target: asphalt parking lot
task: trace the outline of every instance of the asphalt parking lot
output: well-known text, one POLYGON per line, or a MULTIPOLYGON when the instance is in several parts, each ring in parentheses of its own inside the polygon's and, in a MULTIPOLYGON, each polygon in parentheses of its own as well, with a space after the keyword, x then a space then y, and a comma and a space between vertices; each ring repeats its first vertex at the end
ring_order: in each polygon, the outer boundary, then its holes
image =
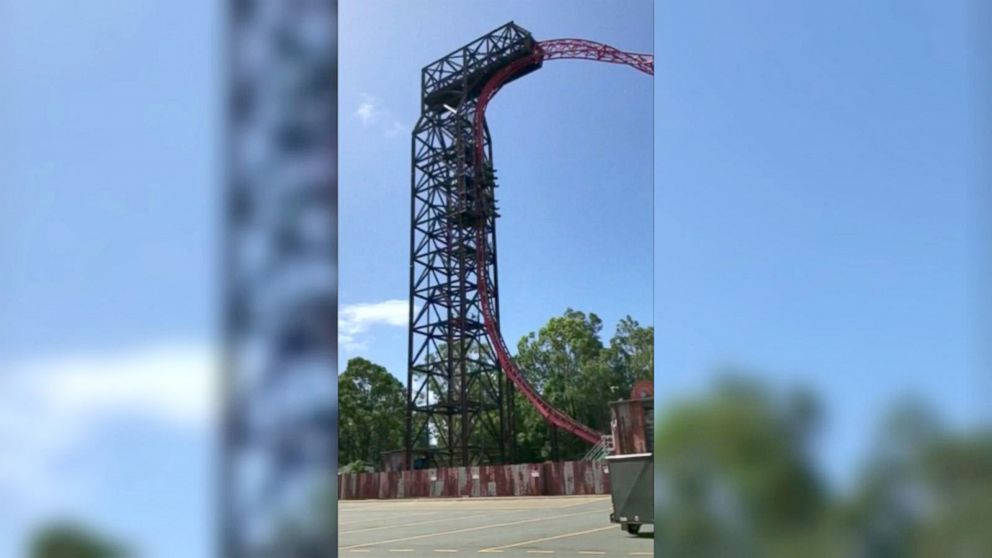
POLYGON ((651 527, 644 527, 639 537, 621 531, 620 526, 609 522, 611 505, 609 496, 572 496, 565 497, 425 499, 339 501, 339 550, 341 556, 421 556, 428 557, 491 554, 506 556, 605 556, 610 557, 653 556, 653 537, 651 527))

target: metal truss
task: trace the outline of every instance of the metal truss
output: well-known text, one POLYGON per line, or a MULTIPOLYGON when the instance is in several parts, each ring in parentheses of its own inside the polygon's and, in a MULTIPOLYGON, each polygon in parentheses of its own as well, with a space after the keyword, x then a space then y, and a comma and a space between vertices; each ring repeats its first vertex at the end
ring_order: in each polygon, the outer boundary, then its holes
POLYGON ((228 1, 227 171, 225 201, 225 358, 221 485, 222 555, 226 558, 295 558, 336 555, 335 522, 337 427, 336 423, 337 247, 336 218, 336 73, 336 0, 283 0, 228 1))
POLYGON ((416 459, 426 459, 425 465, 453 466, 505 461, 512 458, 513 392, 486 337, 481 297, 498 314, 495 182, 488 131, 475 137, 473 129, 478 91, 495 72, 511 62, 531 56, 535 44, 530 33, 511 22, 426 66, 422 72, 422 112, 413 133, 410 271, 410 313, 406 442, 408 469, 416 459), (486 154, 486 162, 479 168, 473 155, 478 148, 486 154), (479 242, 486 244, 484 260, 477 259, 479 242), (479 291, 479 278, 486 282, 486 290, 479 291))

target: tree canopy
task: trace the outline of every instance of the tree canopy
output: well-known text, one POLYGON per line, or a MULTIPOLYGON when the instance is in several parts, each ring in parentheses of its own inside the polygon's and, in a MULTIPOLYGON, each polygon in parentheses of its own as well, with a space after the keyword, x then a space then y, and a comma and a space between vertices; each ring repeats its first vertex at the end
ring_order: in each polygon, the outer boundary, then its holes
POLYGON ((366 467, 380 468, 382 452, 402 449, 405 420, 406 397, 403 385, 383 367, 362 358, 353 358, 348 361, 345 371, 339 375, 338 397, 339 405, 339 462, 344 472, 361 470, 366 467))
POLYGON ((61 521, 49 524, 43 527, 35 534, 30 543, 29 556, 33 558, 127 558, 129 555, 119 543, 88 528, 74 522, 61 521))
POLYGON ((711 392, 663 408, 655 433, 656 490, 662 504, 655 512, 661 556, 740 557, 820 557, 911 558, 992 556, 992 536, 985 523, 992 514, 992 433, 985 431, 952 431, 944 428, 926 408, 916 403, 897 405, 882 423, 877 439, 853 489, 829 491, 808 448, 821 420, 817 399, 807 392, 781 393, 738 374, 716 385, 711 392))
POLYGON ((778 397, 758 385, 735 376, 729 376, 707 396, 663 408, 655 433, 655 459, 662 476, 667 502, 657 514, 660 537, 674 555, 715 556, 777 555, 767 544, 774 538, 781 538, 797 531, 805 532, 820 521, 826 496, 813 461, 806 451, 816 420, 816 405, 808 394, 800 392, 778 397))
MULTIPOLYGON (((629 316, 620 320, 612 337, 605 344, 602 335, 602 320, 595 314, 568 309, 560 316, 553 317, 540 329, 525 336, 518 342, 516 360, 524 376, 549 402, 592 428, 608 434, 610 425, 609 401, 628 398, 635 380, 653 379, 653 328, 642 326, 629 316)), ((381 451, 401 449, 404 435, 406 397, 402 384, 380 366, 361 358, 353 358, 339 378, 339 460, 342 472, 355 472, 370 467, 379 468, 381 451)), ((538 462, 553 458, 553 432, 524 397, 518 395, 514 401, 516 448, 514 462, 538 462)), ((479 423, 488 427, 473 429, 473 444, 486 448, 498 448, 498 428, 492 427, 499 414, 498 410, 484 412, 479 423)), ((558 437, 559 459, 580 458, 589 448, 585 442, 564 434, 558 437)), ((470 399, 482 400, 484 387, 491 389, 504 379, 480 370, 479 377, 468 387, 470 399)), ((428 383, 434 401, 446 398, 434 381, 428 383)), ((472 354, 478 347, 454 348, 472 354)), ((428 355, 428 361, 442 358, 438 355, 428 355)), ((444 354, 448 347, 442 346, 437 350, 444 354)), ((444 434, 432 431, 434 437, 444 434)))
MULTIPOLYGON (((602 320, 594 313, 587 314, 570 308, 561 316, 551 318, 538 332, 526 335, 518 342, 516 361, 525 376, 547 401, 580 422, 600 432, 609 433, 610 415, 608 402, 629 398, 634 382, 640 379, 653 379, 653 328, 641 326, 629 316, 622 319, 608 345, 604 344, 601 336, 602 320)), ((516 400, 517 430, 517 460, 534 462, 552 458, 552 433, 539 415, 522 396, 516 400)), ((587 443, 569 436, 559 436, 559 459, 580 458, 589 448, 587 443)))

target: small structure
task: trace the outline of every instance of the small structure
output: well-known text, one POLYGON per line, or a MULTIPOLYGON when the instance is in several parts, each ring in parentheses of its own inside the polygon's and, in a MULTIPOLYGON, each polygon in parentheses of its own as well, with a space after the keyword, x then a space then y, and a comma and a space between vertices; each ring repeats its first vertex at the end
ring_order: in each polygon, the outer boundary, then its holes
MULTIPOLYGON (((400 449, 383 452, 381 453, 382 463, 382 472, 400 472, 408 469, 406 466, 407 462, 406 458, 407 452, 405 449, 400 449)), ((428 468, 429 459, 426 453, 414 453, 413 458, 411 461, 413 470, 419 470, 428 468)))
POLYGON ((400 450, 386 451, 381 453, 382 463, 382 471, 387 472, 396 472, 404 470, 406 461, 405 458, 406 454, 406 450, 400 450))
POLYGON ((640 382, 634 386, 631 399, 611 402, 611 427, 614 452, 606 458, 609 469, 613 512, 610 516, 611 522, 620 523, 622 530, 636 535, 644 524, 653 524, 653 388, 640 382))

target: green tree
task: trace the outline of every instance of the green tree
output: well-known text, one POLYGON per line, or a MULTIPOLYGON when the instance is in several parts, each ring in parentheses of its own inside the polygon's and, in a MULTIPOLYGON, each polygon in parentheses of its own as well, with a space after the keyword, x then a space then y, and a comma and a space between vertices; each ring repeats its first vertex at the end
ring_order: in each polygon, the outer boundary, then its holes
POLYGON ((379 469, 381 465, 381 454, 385 451, 400 449, 403 445, 406 399, 403 385, 383 367, 362 358, 354 358, 348 361, 345 371, 339 377, 338 397, 339 405, 339 462, 355 469, 368 466, 379 469))
MULTIPOLYGON (((516 361, 522 372, 535 389, 550 403, 585 425, 605 433, 609 431, 610 421, 609 401, 628 398, 634 382, 638 379, 653 379, 653 328, 643 328, 629 316, 619 322, 615 336, 606 347, 601 339, 602 321, 595 313, 586 313, 569 308, 560 316, 551 318, 538 332, 523 337, 518 344, 516 361)), ((517 425, 518 461, 537 461, 551 457, 550 429, 545 422, 523 397, 518 397, 516 407, 517 425)), ((561 459, 580 458, 589 448, 584 441, 562 434, 558 440, 561 459)))
MULTIPOLYGON (((601 336, 602 322, 596 314, 568 309, 562 316, 552 317, 537 333, 533 332, 519 340, 515 361, 531 385, 548 401, 580 422, 607 434, 610 426, 609 401, 628 398, 635 380, 653 378, 653 328, 641 326, 629 316, 620 321, 609 345, 604 345, 601 336)), ((494 355, 479 353, 488 348, 477 345, 439 344, 423 363, 439 374, 446 374, 445 365, 449 351, 455 355, 465 353, 471 383, 466 387, 469 400, 477 402, 491 401, 488 392, 496 393, 506 379, 496 371, 478 369, 480 362, 491 362, 494 355)), ((536 462, 552 458, 552 429, 519 392, 514 399, 516 453, 513 459, 518 462, 536 462)), ((500 447, 499 408, 480 410, 473 420, 471 444, 494 456, 500 447)), ((564 459, 581 457, 589 448, 585 442, 562 433, 558 437, 560 457, 564 459)), ((418 395, 418 405, 448 400, 447 387, 432 377, 427 380, 427 388, 418 395)), ((432 424, 427 426, 431 437, 442 440, 447 437, 446 424, 432 424)), ((450 420, 455 432, 460 432, 461 417, 456 415, 450 420)), ((456 380, 451 387, 458 397, 460 386, 456 380)), ((426 379, 422 372, 417 378, 418 384, 426 379)))
POLYGON ((617 369, 625 385, 633 386, 634 382, 644 379, 653 380, 654 376, 654 332, 653 327, 643 327, 630 316, 626 316, 618 323, 615 334, 605 352, 604 357, 611 366, 617 369))
POLYGON ((987 527, 987 518, 992 516, 992 432, 984 431, 957 432, 947 429, 928 408, 918 401, 908 400, 898 405, 886 419, 855 498, 846 504, 848 525, 866 554, 879 558, 907 556, 913 558, 992 556, 992 535, 987 527))
POLYGON ((920 453, 925 485, 924 492, 930 496, 930 507, 927 519, 917 530, 913 538, 915 543, 913 556, 918 558, 992 556, 992 532, 988 524, 992 511, 992 431, 978 431, 954 435, 944 435, 920 453))
POLYGON ((708 396, 667 406, 655 430, 655 459, 664 480, 665 502, 656 513, 656 523, 666 550, 662 555, 725 556, 755 556, 820 555, 811 551, 823 545, 811 543, 823 518, 826 500, 819 477, 807 452, 808 439, 817 414, 815 402, 809 394, 801 393, 785 397, 776 397, 757 384, 743 380, 731 378, 724 381, 708 396))
POLYGON ((34 535, 30 544, 29 557, 34 558, 125 558, 129 555, 120 544, 77 523, 65 521, 60 521, 44 526, 34 535))

